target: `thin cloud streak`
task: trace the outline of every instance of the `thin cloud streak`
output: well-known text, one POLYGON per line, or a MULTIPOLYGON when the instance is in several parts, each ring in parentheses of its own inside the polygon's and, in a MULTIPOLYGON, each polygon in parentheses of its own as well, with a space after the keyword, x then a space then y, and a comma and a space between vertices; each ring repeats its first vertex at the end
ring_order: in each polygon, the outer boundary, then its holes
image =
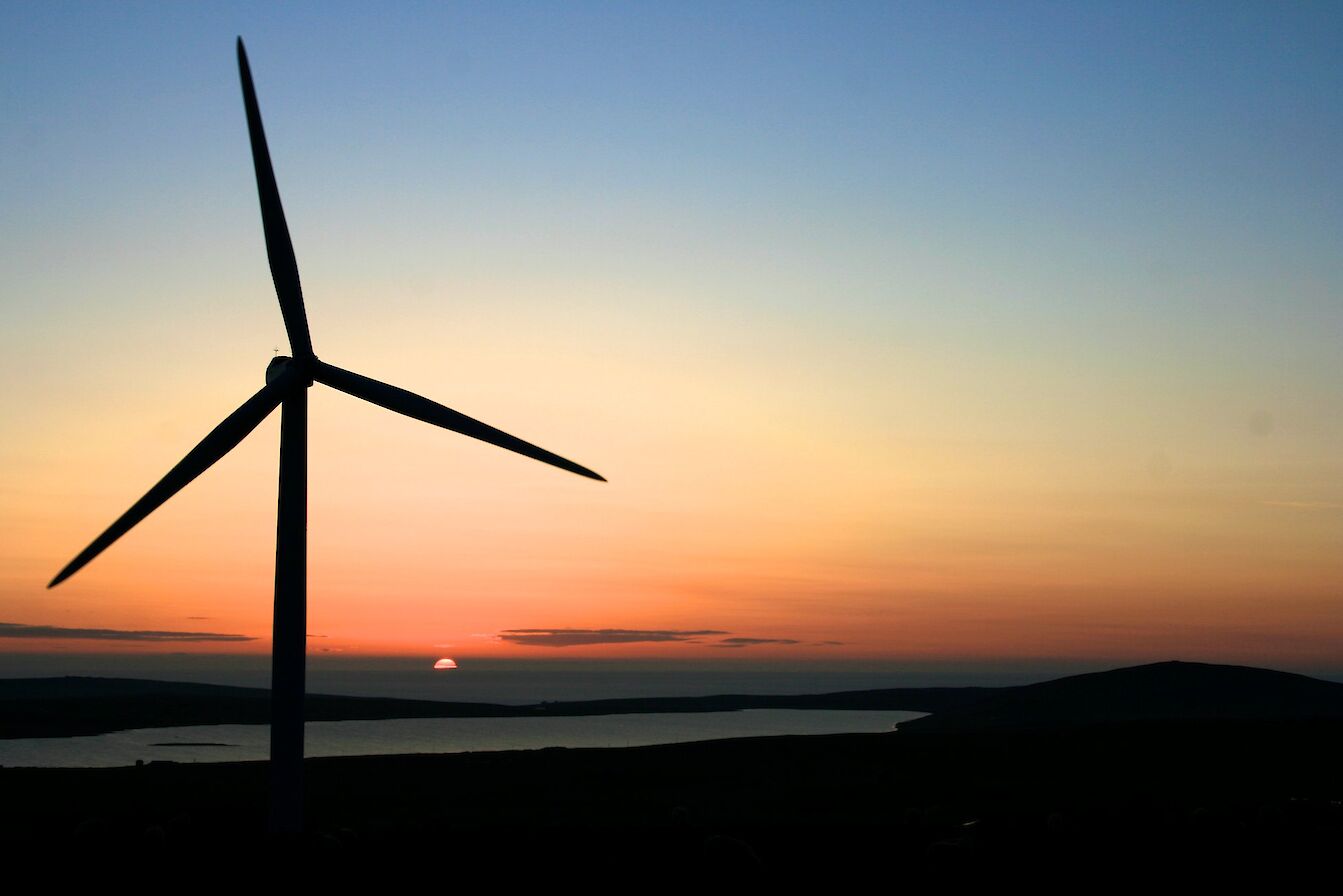
MULTIPOLYGON (((731 635, 731 632, 719 630, 642 630, 620 629, 514 629, 501 632, 497 636, 500 640, 519 645, 557 648, 605 644, 660 643, 704 643, 703 639, 707 637, 731 635)), ((788 646, 799 645, 805 643, 794 639, 734 636, 720 638, 707 646, 732 649, 771 645, 788 646)), ((813 646, 837 645, 842 642, 822 641, 813 646)))
POLYGON ((741 648, 764 645, 798 645, 800 641, 792 639, 777 639, 742 637, 723 638, 715 647, 726 648, 741 648))
POLYGON ((255 641, 255 637, 238 634, 228 634, 201 632, 96 629, 92 628, 69 628, 56 626, 9 623, 0 623, 0 638, 31 639, 69 639, 115 641, 160 642, 238 642, 255 641))
POLYGON ((699 637, 731 634, 725 631, 711 630, 637 630, 615 629, 517 629, 503 631, 498 636, 501 640, 525 646, 562 647, 601 644, 618 644, 660 642, 695 642, 699 637))

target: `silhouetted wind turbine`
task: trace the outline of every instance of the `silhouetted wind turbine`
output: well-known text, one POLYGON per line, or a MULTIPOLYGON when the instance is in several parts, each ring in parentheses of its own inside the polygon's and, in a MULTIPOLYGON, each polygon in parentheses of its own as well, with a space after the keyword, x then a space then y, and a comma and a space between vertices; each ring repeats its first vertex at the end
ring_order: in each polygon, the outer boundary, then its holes
POLYGON ((325 363, 314 354, 305 313, 296 260, 282 208, 242 38, 237 39, 237 53, 268 258, 293 357, 276 356, 266 368, 266 385, 222 422, 125 513, 68 564, 48 585, 48 589, 67 579, 236 446, 278 406, 282 406, 273 629, 271 756, 271 828, 278 833, 296 832, 302 829, 303 704, 306 613, 307 391, 315 381, 396 412, 483 441, 589 478, 606 481, 593 471, 416 394, 325 363))

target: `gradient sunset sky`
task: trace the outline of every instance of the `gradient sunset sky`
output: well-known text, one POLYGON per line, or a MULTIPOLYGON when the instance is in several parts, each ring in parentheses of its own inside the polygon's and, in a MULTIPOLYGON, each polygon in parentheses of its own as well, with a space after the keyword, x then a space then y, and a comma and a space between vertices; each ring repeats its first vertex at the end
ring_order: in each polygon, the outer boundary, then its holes
POLYGON ((309 627, 319 651, 468 657, 1046 658, 1209 660, 1295 668, 1339 667, 1343 604, 1343 7, 1326 3, 486 3, 458 4, 5 4, 1 6, 0 369, 0 650, 269 651, 279 415, 64 586, 47 592, 46 581, 262 383, 265 365, 286 342, 266 261, 234 53, 236 34, 246 43, 303 281, 315 349, 323 359, 426 395, 600 471, 610 483, 594 483, 316 387, 311 392, 309 627), (67 638, 67 629, 240 634, 251 641, 67 638))

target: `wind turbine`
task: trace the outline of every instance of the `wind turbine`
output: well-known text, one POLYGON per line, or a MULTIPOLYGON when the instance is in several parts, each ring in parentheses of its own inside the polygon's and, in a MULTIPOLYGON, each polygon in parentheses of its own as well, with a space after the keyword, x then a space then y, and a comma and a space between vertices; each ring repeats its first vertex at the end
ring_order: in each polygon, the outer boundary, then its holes
POLYGON ((588 478, 606 481, 589 469, 416 394, 328 364, 315 356, 308 328, 296 260, 281 204, 243 41, 237 39, 237 54, 269 264, 293 356, 272 358, 265 372, 265 386, 227 417, 155 485, 56 575, 48 589, 63 582, 235 447, 277 407, 282 407, 280 448, 273 633, 271 746, 271 829, 279 834, 302 831, 303 710, 306 634, 307 390, 315 381, 396 412, 480 440, 588 478))

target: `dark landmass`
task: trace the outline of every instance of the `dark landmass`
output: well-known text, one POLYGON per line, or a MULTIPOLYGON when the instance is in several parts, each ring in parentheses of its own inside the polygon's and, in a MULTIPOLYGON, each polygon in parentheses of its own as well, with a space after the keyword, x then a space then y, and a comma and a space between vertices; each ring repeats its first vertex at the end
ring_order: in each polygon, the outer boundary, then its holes
POLYGON ((585 881, 585 889, 694 886, 697 891, 731 883, 794 886, 809 879, 834 888, 875 878, 886 889, 978 879, 1069 885, 1072 892, 1100 891, 1119 880, 1136 878, 1145 892, 1231 880, 1244 885, 1252 874, 1272 877, 1275 892, 1288 892, 1292 876, 1335 869, 1343 837, 1343 722, 1140 722, 1055 730, 759 738, 652 747, 321 759, 306 762, 308 833, 295 842, 266 839, 267 763, 194 764, 160 763, 121 769, 0 769, 0 841, 31 867, 93 870, 102 876, 124 869, 143 882, 171 872, 229 880, 278 871, 310 886, 326 881, 344 885, 368 877, 381 887, 424 879, 458 885, 480 874, 504 883, 585 881))
MULTIPOLYGON (((456 718, 578 716, 638 713, 720 712, 750 709, 826 709, 919 711, 933 715, 900 724, 909 733, 1046 728, 1161 720, 1286 720, 1343 719, 1343 684, 1265 669, 1180 662, 1167 662, 1074 676, 1027 686, 999 688, 902 688, 801 695, 724 695, 671 698, 630 698, 515 705, 319 695, 308 695, 304 709, 308 721, 374 720, 400 718, 456 718)), ((269 691, 262 689, 130 679, 64 677, 35 679, 0 679, 0 738, 89 735, 127 729, 219 724, 268 724, 270 717, 269 691)))
POLYGON ((900 725, 901 731, 924 733, 934 732, 1047 729, 1128 722, 1216 720, 1234 721, 1343 720, 1343 684, 1272 670, 1245 667, 1182 662, 1166 662, 1067 677, 1037 684, 993 691, 980 700, 970 701, 900 725))
MULTIPOLYGON (((65 677, 34 679, 0 679, 0 738, 55 737, 97 734, 128 729, 223 724, 268 724, 270 720, 269 691, 262 689, 131 679, 65 677)), ((910 688, 809 695, 727 695, 679 698, 640 698, 544 703, 523 706, 482 703, 369 698, 309 694, 304 702, 307 721, 372 720, 402 718, 454 718, 576 716, 640 713, 718 712, 760 708, 900 710, 938 712, 978 701, 992 688, 910 688)))
MULTIPOLYGON (((750 709, 828 709, 920 711, 933 714, 901 725, 906 732, 1030 729, 1159 720, 1278 720, 1343 719, 1343 685, 1279 671, 1199 663, 1167 662, 1068 677, 1032 685, 1002 688, 903 688, 802 695, 724 695, 671 698, 630 698, 515 705, 319 695, 308 695, 304 708, 308 721, 372 720, 400 718, 456 718, 578 716, 638 713, 723 712, 750 709)), ((271 715, 267 689, 129 679, 65 677, 34 679, 0 679, 0 738, 89 735, 127 729, 219 724, 267 724, 271 715)))
MULTIPOLYGON (((293 840, 266 837, 267 763, 187 764, 164 762, 119 769, 0 769, 0 845, 33 867, 107 874, 120 866, 138 877, 171 872, 253 882, 260 871, 302 885, 435 881, 454 884, 481 874, 505 884, 579 882, 602 889, 722 885, 881 884, 885 888, 1013 883, 1078 891, 1108 890, 1121 880, 1148 890, 1258 882, 1280 893, 1308 874, 1334 871, 1343 841, 1343 720, 1337 711, 1340 685, 1262 670, 1169 663, 1074 677, 1022 688, 975 692, 939 705, 945 726, 910 721, 890 734, 760 738, 620 749, 564 749, 443 755, 313 759, 306 762, 308 833, 293 840)), ((100 689, 107 699, 142 698, 144 686, 170 695, 180 685, 87 681, 73 687, 100 689)), ((732 704, 729 697, 690 701, 597 701, 598 708, 732 704)), ((869 708, 893 691, 772 700, 842 700, 869 708)), ((229 690, 187 685, 212 700, 229 690)), ((53 695, 72 684, 35 684, 53 695)))

